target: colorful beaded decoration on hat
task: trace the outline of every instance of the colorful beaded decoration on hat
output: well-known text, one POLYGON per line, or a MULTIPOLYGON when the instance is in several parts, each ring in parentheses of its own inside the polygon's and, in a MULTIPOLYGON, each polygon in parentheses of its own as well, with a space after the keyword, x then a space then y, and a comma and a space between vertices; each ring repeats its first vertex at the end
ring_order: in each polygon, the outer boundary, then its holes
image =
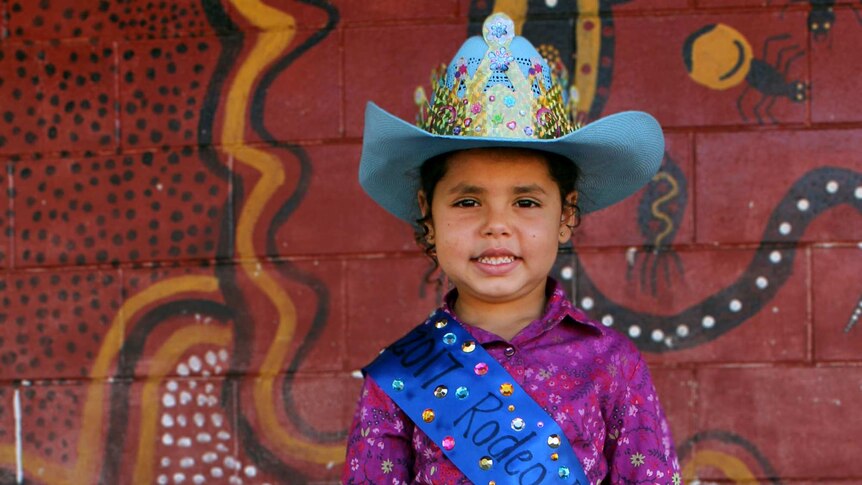
POLYGON ((561 84, 551 71, 547 63, 525 39, 515 36, 514 22, 506 14, 498 13, 488 17, 483 26, 483 36, 487 49, 482 59, 458 57, 448 68, 442 66, 432 74, 432 98, 429 103, 422 90, 417 90, 416 101, 420 107, 416 125, 432 134, 443 135, 521 139, 552 139, 568 134, 577 128, 571 123, 561 84), (513 52, 513 41, 519 42, 518 52, 513 52), (530 57, 521 57, 528 49, 530 57))

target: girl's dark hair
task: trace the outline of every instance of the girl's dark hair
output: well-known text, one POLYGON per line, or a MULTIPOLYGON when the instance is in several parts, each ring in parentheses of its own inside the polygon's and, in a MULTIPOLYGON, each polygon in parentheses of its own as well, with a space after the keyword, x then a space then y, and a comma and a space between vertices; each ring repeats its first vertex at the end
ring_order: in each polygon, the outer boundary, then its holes
MULTIPOLYGON (((419 173, 420 187, 425 195, 427 213, 421 218, 416 220, 414 236, 417 243, 434 262, 436 270, 437 264, 435 245, 428 242, 427 237, 430 231, 430 223, 432 219, 431 209, 434 190, 437 184, 447 172, 448 162, 454 152, 448 152, 428 159, 421 165, 419 173)), ((577 168, 568 158, 555 153, 529 150, 541 154, 546 162, 550 176, 557 184, 559 189, 563 211, 570 209, 574 211, 575 223, 567 227, 572 230, 580 224, 580 207, 567 201, 566 196, 575 190, 578 174, 577 168)), ((522 150, 527 151, 527 149, 510 148, 506 150, 522 150)))

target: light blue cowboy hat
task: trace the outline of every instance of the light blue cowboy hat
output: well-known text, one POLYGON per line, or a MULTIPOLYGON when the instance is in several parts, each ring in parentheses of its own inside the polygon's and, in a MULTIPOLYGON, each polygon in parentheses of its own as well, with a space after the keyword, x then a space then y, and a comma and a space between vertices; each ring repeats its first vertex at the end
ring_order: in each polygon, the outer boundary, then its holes
POLYGON ((545 61, 527 39, 514 35, 514 24, 504 13, 491 15, 483 25, 483 37, 471 37, 462 46, 449 65, 432 83, 433 94, 429 103, 419 91, 417 103, 421 105, 416 126, 395 117, 371 102, 367 104, 359 178, 361 186, 381 207, 412 225, 421 217, 416 197, 420 186, 418 170, 426 160, 443 153, 483 147, 517 147, 556 153, 572 161, 578 168, 576 187, 579 193, 578 204, 582 213, 592 212, 613 204, 632 194, 649 182, 659 169, 664 154, 664 138, 659 123, 648 113, 632 111, 613 114, 578 128, 572 125, 563 97, 562 88, 545 61))

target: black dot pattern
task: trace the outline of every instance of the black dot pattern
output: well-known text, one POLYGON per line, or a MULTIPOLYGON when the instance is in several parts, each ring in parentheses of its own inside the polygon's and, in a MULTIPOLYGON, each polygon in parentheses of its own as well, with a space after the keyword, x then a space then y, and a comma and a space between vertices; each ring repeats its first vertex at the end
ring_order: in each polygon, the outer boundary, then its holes
POLYGON ((117 107, 114 82, 115 54, 113 44, 104 42, 78 40, 4 44, 0 51, 0 85, 6 101, 0 108, 0 153, 32 153, 59 152, 73 147, 77 150, 113 150, 117 143, 117 107))
POLYGON ((213 76, 213 69, 217 62, 218 50, 212 46, 213 39, 184 39, 180 41, 152 41, 121 44, 119 55, 119 84, 121 96, 120 116, 121 144, 126 148, 193 144, 197 142, 199 116, 208 80, 213 76))
MULTIPOLYGON (((80 383, 58 384, 38 384, 18 387, 21 403, 22 437, 22 445, 28 454, 35 453, 44 459, 57 464, 71 466, 78 460, 76 452, 87 388, 80 383)), ((7 393, 15 392, 10 389, 7 393)))
POLYGON ((16 193, 14 200, 16 221, 16 264, 20 266, 113 264, 173 260, 210 260, 216 258, 217 243, 223 211, 228 195, 227 183, 206 170, 200 162, 200 154, 190 147, 176 151, 149 152, 113 157, 100 157, 46 161, 37 166, 18 162, 12 167, 16 193))
POLYGON ((9 246, 9 241, 12 235, 12 227, 11 223, 12 217, 12 213, 9 200, 14 191, 8 186, 7 168, 7 164, 0 164, 0 267, 4 267, 8 265, 8 259, 7 250, 9 246))
POLYGON ((26 2, 18 0, 8 3, 10 41, 0 46, 0 89, 10 101, 0 107, 0 154, 38 154, 48 156, 58 153, 91 151, 104 153, 116 149, 120 142, 124 148, 196 144, 200 113, 206 88, 219 54, 219 42, 212 36, 223 32, 212 29, 198 1, 168 1, 134 2, 124 0, 85 2, 41 0, 26 2))
POLYGON ((0 365, 8 375, 14 375, 16 379, 81 378, 88 376, 107 332, 120 306, 120 288, 119 273, 115 271, 83 272, 75 271, 49 273, 19 273, 0 280, 0 365))
POLYGON ((160 0, 142 1, 120 0, 92 0, 85 2, 74 0, 10 0, 8 4, 8 28, 10 37, 47 38, 94 37, 122 37, 132 39, 184 36, 201 36, 216 32, 209 24, 198 0, 160 0))

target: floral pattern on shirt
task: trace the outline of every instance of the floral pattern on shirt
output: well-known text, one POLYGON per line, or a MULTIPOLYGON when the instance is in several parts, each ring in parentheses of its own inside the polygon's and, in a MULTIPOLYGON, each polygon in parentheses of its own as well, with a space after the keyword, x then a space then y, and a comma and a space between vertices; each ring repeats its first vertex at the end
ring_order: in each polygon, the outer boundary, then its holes
MULTIPOLYGON (((549 298, 543 317, 531 323, 508 342, 487 331, 465 324, 466 329, 560 425, 579 459, 591 483, 636 484, 681 484, 680 471, 669 428, 645 362, 629 339, 598 323, 573 306, 558 283, 549 279, 549 298)), ((467 477, 448 460, 439 447, 413 423, 372 379, 366 377, 348 439, 343 481, 348 484, 469 484, 467 477)), ((452 311, 457 293, 452 291, 442 308, 457 318, 452 311)))

